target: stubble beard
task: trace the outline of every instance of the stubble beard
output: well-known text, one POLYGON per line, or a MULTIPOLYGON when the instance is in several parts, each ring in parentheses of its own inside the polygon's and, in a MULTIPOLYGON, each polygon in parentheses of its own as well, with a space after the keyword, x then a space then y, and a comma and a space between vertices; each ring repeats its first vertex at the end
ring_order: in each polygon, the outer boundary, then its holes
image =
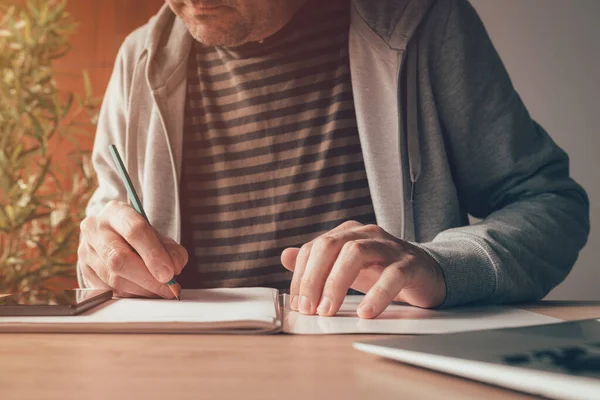
POLYGON ((214 46, 233 47, 241 45, 247 42, 250 33, 248 27, 241 22, 236 22, 222 26, 219 26, 216 30, 206 26, 200 26, 201 23, 212 24, 210 23, 218 24, 218 17, 208 16, 204 16, 201 21, 195 21, 186 24, 189 32, 194 39, 203 44, 210 46, 214 46))

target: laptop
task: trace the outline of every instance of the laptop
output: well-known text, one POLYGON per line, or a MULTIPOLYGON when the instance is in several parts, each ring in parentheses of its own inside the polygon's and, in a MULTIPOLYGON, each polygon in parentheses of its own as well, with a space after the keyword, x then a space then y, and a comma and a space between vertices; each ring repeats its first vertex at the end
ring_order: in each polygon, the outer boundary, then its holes
POLYGON ((395 338, 354 343, 354 347, 358 350, 421 367, 484 382, 520 391, 552 398, 567 399, 600 399, 600 320, 593 319, 527 327, 502 329, 427 336, 395 338))

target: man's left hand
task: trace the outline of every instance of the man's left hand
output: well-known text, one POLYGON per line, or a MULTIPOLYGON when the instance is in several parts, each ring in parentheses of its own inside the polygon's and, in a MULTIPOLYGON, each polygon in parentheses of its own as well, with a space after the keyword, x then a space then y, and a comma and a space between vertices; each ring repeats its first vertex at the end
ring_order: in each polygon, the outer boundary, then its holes
POLYGON ((283 251, 281 260, 284 267, 294 272, 290 290, 291 308, 304 314, 312 315, 316 313, 323 316, 332 316, 337 313, 349 288, 357 290, 366 294, 358 309, 358 316, 362 318, 374 318, 381 314, 392 301, 398 301, 425 308, 432 308, 438 306, 444 301, 446 294, 445 280, 440 267, 427 253, 418 247, 393 236, 376 225, 364 225, 354 221, 348 221, 299 248, 288 248, 283 251))

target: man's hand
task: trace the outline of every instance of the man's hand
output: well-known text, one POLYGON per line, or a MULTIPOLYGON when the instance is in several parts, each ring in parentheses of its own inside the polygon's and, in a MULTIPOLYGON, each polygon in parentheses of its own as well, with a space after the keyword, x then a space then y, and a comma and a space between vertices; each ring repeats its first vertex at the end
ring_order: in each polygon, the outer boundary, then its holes
POLYGON ((364 225, 354 221, 348 221, 299 248, 288 248, 282 253, 281 260, 284 267, 294 272, 290 292, 292 309, 311 315, 317 313, 323 316, 333 316, 338 312, 349 287, 367 294, 358 309, 358 315, 362 318, 373 318, 382 313, 391 301, 399 301, 426 308, 436 307, 444 301, 446 294, 445 280, 438 263, 421 249, 391 235, 376 225, 364 225))
POLYGON ((87 285, 92 288, 111 288, 117 297, 156 297, 173 298, 174 296, 166 284, 175 275, 179 274, 188 261, 188 254, 186 250, 170 238, 158 234, 146 221, 143 217, 125 203, 111 200, 97 216, 87 218, 81 222, 81 239, 78 250, 78 266, 87 285))

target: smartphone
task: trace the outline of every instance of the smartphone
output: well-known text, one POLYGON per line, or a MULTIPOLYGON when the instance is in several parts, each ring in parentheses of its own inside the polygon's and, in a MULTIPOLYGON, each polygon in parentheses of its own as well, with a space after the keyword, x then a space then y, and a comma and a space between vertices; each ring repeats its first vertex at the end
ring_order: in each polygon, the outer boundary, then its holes
POLYGON ((0 316, 69 316, 79 314, 112 298, 112 290, 82 289, 74 289, 72 290, 35 290, 11 295, 4 297, 0 297, 0 316))

